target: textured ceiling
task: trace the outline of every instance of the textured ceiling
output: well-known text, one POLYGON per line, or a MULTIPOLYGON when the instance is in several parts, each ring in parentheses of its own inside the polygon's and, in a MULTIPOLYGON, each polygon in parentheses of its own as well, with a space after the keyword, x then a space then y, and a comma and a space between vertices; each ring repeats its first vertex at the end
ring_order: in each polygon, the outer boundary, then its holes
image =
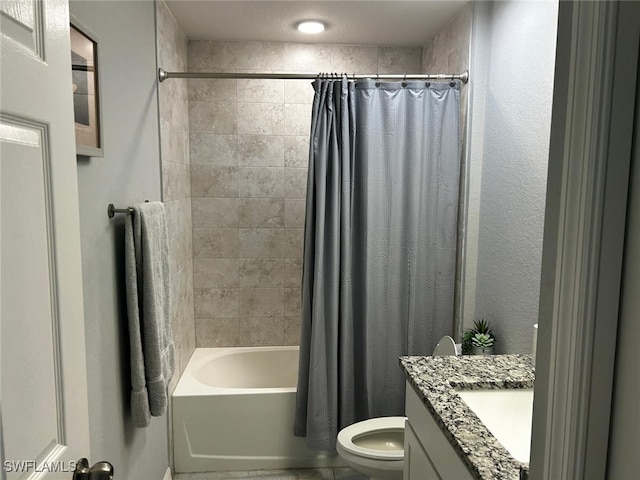
POLYGON ((247 1, 235 0, 221 1, 167 0, 166 3, 188 38, 214 40, 357 44, 365 45, 370 44, 393 46, 421 46, 432 37, 458 12, 464 7, 468 0, 410 1, 397 0, 393 1, 362 0, 344 1, 247 1), (294 28, 298 22, 306 19, 322 20, 328 27, 323 33, 315 35, 303 35, 294 28))

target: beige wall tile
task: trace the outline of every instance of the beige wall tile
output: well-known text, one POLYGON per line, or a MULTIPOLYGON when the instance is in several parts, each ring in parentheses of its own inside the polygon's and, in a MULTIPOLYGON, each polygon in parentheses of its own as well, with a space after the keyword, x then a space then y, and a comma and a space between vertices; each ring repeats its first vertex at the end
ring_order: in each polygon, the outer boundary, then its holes
POLYGON ((158 64, 170 69, 177 68, 185 68, 187 52, 187 38, 177 25, 173 16, 164 2, 159 2, 156 9, 157 15, 157 26, 158 64))
POLYGON ((299 316, 294 316, 292 317, 285 317, 284 344, 285 345, 300 345, 301 327, 301 320, 299 316))
POLYGON ((285 316, 297 316, 301 315, 301 288, 284 288, 284 300, 285 316))
POLYGON ((231 134, 198 134, 196 133, 191 135, 190 146, 190 156, 192 165, 219 165, 230 166, 237 165, 238 145, 238 139, 237 135, 231 134))
POLYGON ((239 214, 238 227, 261 228, 274 228, 283 227, 285 223, 285 200, 281 198, 238 198, 239 214))
POLYGON ((260 103, 283 103, 284 99, 284 80, 243 79, 238 79, 238 85, 237 98, 239 102, 260 103))
POLYGON ((238 195, 241 197, 284 197, 284 189, 283 168, 273 167, 245 167, 239 169, 238 178, 238 195))
POLYGON ((239 287, 239 260, 236 258, 228 259, 193 259, 193 284, 194 288, 214 288, 239 287))
POLYGON ((304 228, 305 216, 305 207, 306 201, 301 199, 289 199, 289 198, 285 200, 285 228, 304 228))
POLYGON ((285 236, 284 240, 285 246, 285 258, 302 258, 303 254, 304 229, 285 229, 285 236))
POLYGON ((235 102, 237 98, 237 84, 238 80, 234 79, 188 79, 188 97, 190 101, 228 102, 235 102))
POLYGON ((380 47, 378 51, 378 73, 402 74, 405 73, 421 73, 421 64, 422 48, 385 47, 380 47))
POLYGON ((331 69, 331 47, 327 45, 313 44, 287 43, 284 46, 284 71, 312 73, 329 72, 331 69))
POLYGON ((433 57, 433 44, 430 42, 422 48, 422 59, 421 63, 422 67, 422 73, 436 73, 435 71, 433 57))
POLYGON ((203 166, 191 165, 191 188, 193 197, 237 197, 238 193, 238 167, 216 166, 203 166))
POLYGON ((284 229, 257 229, 239 228, 239 258, 283 258, 284 254, 284 229))
POLYGON ((194 300, 195 314, 196 318, 222 318, 237 317, 239 305, 239 289, 206 289, 194 288, 194 300))
POLYGON ((302 283, 303 262, 303 258, 285 258, 284 275, 284 286, 289 287, 300 287, 302 283))
POLYGON ((254 103, 237 102, 237 123, 238 127, 237 132, 240 134, 256 135, 284 135, 284 105, 280 104, 254 103))
POLYGON ((284 189, 286 198, 296 198, 301 199, 306 198, 307 176, 307 168, 286 168, 285 170, 284 189))
POLYGON ((280 258, 258 258, 254 259, 243 259, 239 260, 239 283, 240 287, 265 288, 270 288, 280 287, 283 285, 284 271, 284 259, 280 258))
MULTIPOLYGON (((161 132, 166 132, 161 139, 161 156, 163 162, 170 162, 182 164, 189 164, 189 145, 188 122, 188 112, 186 109, 183 115, 176 115, 177 118, 184 118, 184 121, 177 125, 172 124, 172 118, 160 118, 161 132)), ((167 115, 174 115, 170 111, 167 115)))
POLYGON ((234 228, 195 228, 193 231, 193 255, 194 259, 209 258, 237 258, 238 254, 238 230, 234 228))
POLYGON ((172 275, 185 265, 191 262, 192 236, 192 232, 188 230, 175 236, 169 243, 169 261, 170 271, 172 275))
POLYGON ((282 288, 239 288, 239 317, 282 317, 284 313, 284 300, 282 288))
POLYGON ((191 194, 190 170, 188 165, 179 163, 164 162, 162 167, 163 189, 163 197, 164 201, 169 201, 189 198, 191 194))
POLYGON ((315 93, 311 80, 285 80, 285 103, 290 104, 312 104, 315 93))
POLYGON ((312 104, 285 104, 285 135, 305 136, 308 138, 310 134, 312 104))
POLYGON ((229 228, 238 227, 238 199, 234 198, 192 198, 193 220, 193 228, 229 228))
POLYGON ((285 167, 303 168, 307 168, 309 160, 309 136, 303 136, 286 136, 284 143, 284 161, 285 167))
POLYGON ((331 54, 331 71, 341 73, 354 73, 358 74, 373 73, 377 72, 378 52, 378 47, 374 46, 333 46, 331 54))
POLYGON ((203 319, 199 318, 195 320, 196 324, 196 339, 198 347, 234 347, 239 345, 240 322, 239 318, 209 318, 203 319))
POLYGON ((284 44, 273 42, 237 42, 237 68, 247 70, 264 70, 279 71, 283 70, 284 64, 284 44))
MULTIPOLYGON (((191 269, 187 268, 179 268, 171 277, 171 293, 170 312, 171 318, 181 319, 185 309, 184 305, 190 298, 189 292, 192 287, 191 269)), ((188 328, 188 322, 183 325, 179 322, 174 326, 172 325, 174 336, 184 334, 185 328, 188 328)))
POLYGON ((189 70, 198 71, 212 71, 216 72, 235 71, 237 62, 238 51, 238 46, 237 42, 218 42, 199 40, 189 40, 187 61, 189 70))
POLYGON ((246 346, 257 346, 282 345, 284 338, 284 328, 285 320, 281 316, 280 318, 241 318, 240 322, 239 345, 246 346))
POLYGON ((284 164, 284 153, 285 137, 281 136, 265 135, 240 135, 238 139, 238 165, 243 166, 270 167, 282 167, 284 164))
POLYGON ((200 133, 207 133, 230 134, 237 133, 238 117, 236 111, 236 102, 230 102, 190 101, 189 104, 189 126, 191 134, 200 133))
POLYGON ((169 239, 171 240, 180 234, 186 231, 191 231, 191 198, 184 198, 176 200, 164 202, 167 219, 167 228, 169 239))

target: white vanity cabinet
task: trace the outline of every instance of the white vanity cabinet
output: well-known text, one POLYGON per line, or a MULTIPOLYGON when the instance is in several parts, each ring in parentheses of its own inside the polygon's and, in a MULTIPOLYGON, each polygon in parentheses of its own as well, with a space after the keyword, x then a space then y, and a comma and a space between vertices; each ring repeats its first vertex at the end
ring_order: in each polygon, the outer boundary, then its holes
POLYGON ((409 382, 406 383, 406 413, 408 418, 405 429, 404 449, 405 453, 403 480, 470 480, 474 478, 447 439, 409 382))

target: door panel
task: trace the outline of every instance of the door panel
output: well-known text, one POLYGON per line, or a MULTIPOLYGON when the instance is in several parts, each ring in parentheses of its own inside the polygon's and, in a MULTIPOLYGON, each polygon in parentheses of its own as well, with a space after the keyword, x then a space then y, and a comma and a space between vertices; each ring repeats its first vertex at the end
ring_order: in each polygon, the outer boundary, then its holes
POLYGON ((56 268, 50 264, 55 258, 49 246, 54 237, 51 233, 49 159, 43 147, 46 141, 46 128, 36 125, 26 126, 0 119, 0 137, 2 156, 0 164, 0 189, 2 212, 2 241, 0 257, 2 261, 2 322, 3 336, 2 354, 12 368, 4 368, 2 374, 3 424, 6 444, 5 451, 6 458, 41 458, 53 440, 62 440, 59 428, 57 393, 61 379, 56 370, 58 343, 55 333, 58 329, 58 318, 55 310, 56 284, 52 274, 56 268), (24 210, 21 205, 30 206, 24 210))
POLYGON ((3 0, 0 4, 1 57, 0 104, 0 392, 2 479, 30 479, 71 478, 74 461, 89 454, 88 410, 77 183, 70 56, 68 4, 63 0, 3 0))
POLYGON ((38 2, 34 0, 3 0, 0 3, 0 25, 3 35, 11 39, 21 46, 23 51, 43 60, 43 43, 45 32, 44 33, 42 2, 38 2))

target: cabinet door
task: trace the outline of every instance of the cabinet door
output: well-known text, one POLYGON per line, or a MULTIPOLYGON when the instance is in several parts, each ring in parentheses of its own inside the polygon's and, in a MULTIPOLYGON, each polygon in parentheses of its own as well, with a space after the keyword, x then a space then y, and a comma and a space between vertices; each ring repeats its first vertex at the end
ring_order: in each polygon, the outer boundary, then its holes
POLYGON ((473 477, 460 457, 426 408, 424 403, 418 396, 411 385, 407 381, 406 396, 406 412, 408 419, 408 423, 412 428, 412 434, 417 437, 424 452, 428 452, 427 458, 431 461, 433 471, 437 472, 437 476, 433 477, 415 476, 410 478, 415 479, 435 478, 449 480, 473 480, 473 477))
POLYGON ((436 472, 427 454, 422 446, 408 420, 405 425, 405 441, 404 445, 405 455, 405 459, 403 475, 403 480, 441 480, 441 478, 436 472))

